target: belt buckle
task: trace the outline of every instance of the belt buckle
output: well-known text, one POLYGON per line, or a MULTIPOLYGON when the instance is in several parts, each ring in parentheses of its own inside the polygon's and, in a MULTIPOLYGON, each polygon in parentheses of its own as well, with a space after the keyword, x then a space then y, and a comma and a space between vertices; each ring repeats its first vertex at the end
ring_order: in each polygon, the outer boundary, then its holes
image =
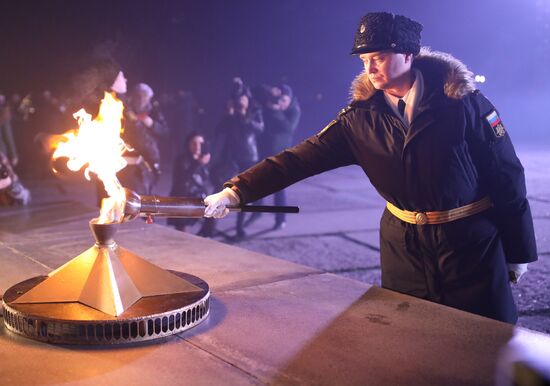
POLYGON ((426 214, 426 213, 421 212, 417 212, 415 215, 416 224, 420 225, 424 225, 428 223, 428 217, 426 214))

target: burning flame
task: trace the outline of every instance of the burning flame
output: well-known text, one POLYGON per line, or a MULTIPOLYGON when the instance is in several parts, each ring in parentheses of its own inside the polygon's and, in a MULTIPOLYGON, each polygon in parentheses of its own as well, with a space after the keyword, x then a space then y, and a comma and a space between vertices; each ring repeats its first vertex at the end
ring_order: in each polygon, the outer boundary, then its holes
POLYGON ((73 114, 74 118, 78 121, 79 128, 63 134, 66 140, 58 143, 52 158, 68 157, 67 166, 71 171, 78 171, 85 167, 85 177, 90 181, 90 172, 95 173, 102 182, 109 197, 103 199, 98 223, 120 222, 124 213, 125 191, 115 174, 125 167, 127 163, 122 155, 126 150, 130 150, 120 136, 122 127, 121 122, 124 107, 122 101, 118 100, 111 94, 106 92, 100 106, 98 115, 95 119, 83 109, 73 114))

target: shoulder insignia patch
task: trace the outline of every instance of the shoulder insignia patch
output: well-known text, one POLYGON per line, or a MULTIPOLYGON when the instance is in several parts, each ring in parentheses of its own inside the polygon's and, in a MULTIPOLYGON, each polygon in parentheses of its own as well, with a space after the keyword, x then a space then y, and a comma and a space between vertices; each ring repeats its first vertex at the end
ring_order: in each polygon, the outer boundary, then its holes
POLYGON ((339 111, 338 116, 337 118, 333 120, 318 133, 317 135, 321 136, 322 135, 335 124, 337 123, 339 118, 340 118, 354 108, 353 107, 352 105, 348 105, 347 107, 339 111))
POLYGON ((494 135, 498 138, 503 137, 506 133, 506 131, 500 118, 496 110, 492 110, 490 113, 485 116, 485 118, 489 124, 493 131, 494 135))
POLYGON ((349 105, 348 106, 342 109, 338 114, 338 118, 339 118, 347 113, 354 108, 352 107, 354 106, 349 105))
POLYGON ((327 130, 335 124, 337 123, 337 119, 334 119, 317 134, 319 136, 323 135, 327 130))

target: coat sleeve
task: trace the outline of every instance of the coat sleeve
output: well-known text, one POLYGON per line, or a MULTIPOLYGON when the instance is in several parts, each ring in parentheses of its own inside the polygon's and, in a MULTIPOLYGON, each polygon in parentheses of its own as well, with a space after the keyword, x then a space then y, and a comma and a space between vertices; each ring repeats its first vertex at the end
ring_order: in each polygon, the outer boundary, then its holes
POLYGON ((491 102, 476 90, 466 101, 466 113, 471 129, 468 134, 472 157, 478 169, 483 185, 488 191, 494 205, 494 211, 501 237, 506 257, 508 263, 527 263, 537 260, 537 254, 533 223, 529 203, 526 197, 526 190, 523 166, 517 156, 509 136, 498 112, 491 102))
POLYGON ((300 143, 260 162, 225 183, 224 187, 234 187, 241 199, 242 204, 251 202, 281 190, 294 183, 325 171, 356 163, 346 139, 347 125, 342 119, 338 118, 333 121, 320 133, 312 136, 300 143))

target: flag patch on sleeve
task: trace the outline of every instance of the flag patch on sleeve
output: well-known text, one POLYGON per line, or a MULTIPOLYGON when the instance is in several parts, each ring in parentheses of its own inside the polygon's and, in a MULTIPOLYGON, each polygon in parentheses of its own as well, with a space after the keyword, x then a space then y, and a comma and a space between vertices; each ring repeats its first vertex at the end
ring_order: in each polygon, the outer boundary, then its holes
POLYGON ((493 131, 494 135, 498 138, 503 137, 506 133, 506 131, 500 118, 496 110, 492 110, 486 117, 486 119, 488 122, 493 131))

